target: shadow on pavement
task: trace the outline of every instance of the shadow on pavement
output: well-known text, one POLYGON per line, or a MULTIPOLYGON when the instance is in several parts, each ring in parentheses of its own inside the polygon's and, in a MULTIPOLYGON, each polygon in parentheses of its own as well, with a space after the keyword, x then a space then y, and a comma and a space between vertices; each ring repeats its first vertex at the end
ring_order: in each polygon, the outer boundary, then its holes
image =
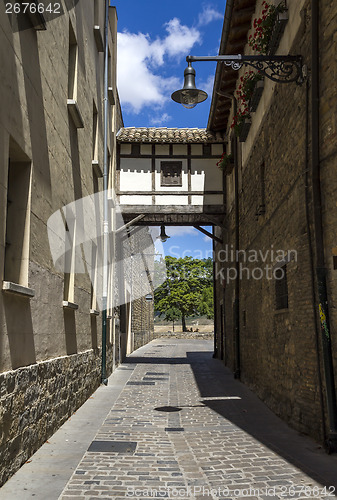
POLYGON ((206 406, 247 433, 274 452, 301 470, 313 479, 326 486, 333 486, 337 489, 337 455, 327 455, 320 444, 294 430, 272 412, 258 397, 239 381, 234 379, 233 374, 221 361, 213 358, 213 352, 207 351, 187 352, 187 357, 181 357, 171 358, 154 355, 138 357, 129 356, 125 363, 132 364, 141 363, 161 365, 190 364, 201 396, 200 406, 206 406), (222 398, 236 398, 234 399, 220 399, 222 398))

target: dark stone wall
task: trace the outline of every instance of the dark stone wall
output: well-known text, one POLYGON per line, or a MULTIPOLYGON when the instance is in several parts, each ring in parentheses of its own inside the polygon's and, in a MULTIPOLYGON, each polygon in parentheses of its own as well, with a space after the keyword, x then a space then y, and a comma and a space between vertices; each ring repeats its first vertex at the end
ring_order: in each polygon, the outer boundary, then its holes
MULTIPOLYGON (((0 398, 1 420, 0 449, 0 486, 25 463, 28 459, 89 397, 99 386, 101 382, 101 350, 89 350, 82 353, 53 359, 0 374, 0 398)), ((107 353, 107 375, 111 375, 112 359, 112 346, 108 346, 107 353)))
MULTIPOLYGON (((259 262, 244 262, 244 252, 240 257, 240 264, 246 268, 240 281, 239 305, 241 379, 263 399, 271 409, 297 429, 320 440, 324 437, 321 398, 321 390, 320 375, 324 380, 320 339, 317 335, 318 308, 315 304, 315 275, 312 270, 315 257, 313 239, 313 210, 311 188, 311 110, 309 77, 308 90, 306 84, 298 87, 294 84, 276 85, 270 106, 266 111, 248 158, 239 166, 239 218, 240 248, 246 252, 246 259, 252 250, 270 252, 265 264, 260 255, 259 262), (255 267, 263 268, 271 264, 271 250, 295 250, 287 264, 288 308, 276 310, 275 279, 255 279, 251 277, 255 267), (258 209, 262 201, 262 186, 264 182, 265 213, 258 215, 258 209)), ((337 6, 329 0, 321 2, 321 121, 321 172, 324 232, 328 277, 329 299, 334 362, 337 367, 336 312, 337 272, 334 268, 333 256, 337 253, 337 220, 336 197, 337 190, 336 141, 336 105, 335 66, 332 61, 336 48, 337 6)), ((234 279, 218 284, 218 296, 225 289, 225 331, 223 343, 223 356, 226 364, 234 371, 236 364, 233 305, 235 296, 234 279)), ((302 23, 291 53, 302 54, 310 75, 311 33, 311 21, 310 2, 306 2, 302 12, 302 23)), ((217 250, 235 248, 235 227, 234 206, 230 195, 226 219, 225 246, 217 245, 217 250)), ((217 336, 218 357, 221 357, 221 334, 218 327, 217 336)), ((225 277, 228 268, 236 264, 232 262, 218 263, 224 267, 225 277)), ((227 178, 229 185, 233 185, 233 179, 227 178)), ((274 271, 271 266, 269 276, 274 271)))

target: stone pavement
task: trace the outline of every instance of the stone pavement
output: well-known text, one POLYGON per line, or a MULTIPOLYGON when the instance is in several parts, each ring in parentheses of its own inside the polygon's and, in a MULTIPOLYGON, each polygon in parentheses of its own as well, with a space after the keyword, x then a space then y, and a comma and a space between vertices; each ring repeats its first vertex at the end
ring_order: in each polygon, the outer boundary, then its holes
POLYGON ((337 485, 337 456, 327 456, 318 444, 290 429, 269 410, 217 360, 212 358, 212 341, 172 339, 158 339, 133 353, 111 378, 109 388, 99 388, 99 396, 88 402, 91 422, 96 410, 99 428, 96 437, 86 423, 90 418, 83 406, 72 419, 73 430, 66 434, 73 450, 81 449, 82 458, 67 459, 68 473, 58 474, 62 461, 66 459, 62 450, 62 428, 58 445, 51 440, 43 459, 32 458, 0 491, 0 498, 6 500, 19 499, 100 500, 133 498, 148 499, 158 498, 219 499, 249 499, 334 498, 337 485), (73 439, 74 432, 89 434, 85 439, 73 439), (112 385, 117 381, 120 385, 117 393, 112 385), (100 427, 104 410, 106 418, 100 427))

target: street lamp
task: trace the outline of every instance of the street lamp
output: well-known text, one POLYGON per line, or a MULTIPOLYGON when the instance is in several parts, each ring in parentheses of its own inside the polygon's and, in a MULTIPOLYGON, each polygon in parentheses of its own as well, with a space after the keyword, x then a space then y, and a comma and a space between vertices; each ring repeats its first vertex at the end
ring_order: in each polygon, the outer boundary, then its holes
POLYGON ((163 223, 161 226, 160 235, 156 238, 158 239, 162 242, 164 243, 165 242, 170 238, 165 232, 165 226, 163 223))
POLYGON ((295 82, 300 86, 304 81, 302 56, 278 56, 267 56, 263 55, 257 56, 247 55, 222 55, 220 56, 187 56, 186 59, 188 66, 184 72, 184 84, 183 88, 172 93, 171 98, 176 102, 181 104, 189 110, 207 99, 207 93, 196 88, 195 81, 195 71, 192 65, 192 61, 212 61, 221 62, 227 66, 229 66, 234 70, 239 70, 243 65, 252 67, 265 77, 277 83, 288 83, 295 82))
POLYGON ((192 65, 188 60, 188 67, 184 71, 184 84, 183 88, 174 92, 170 97, 176 102, 182 104, 185 108, 189 109, 194 108, 197 104, 206 100, 208 95, 205 91, 197 89, 195 83, 195 77, 196 73, 192 65))

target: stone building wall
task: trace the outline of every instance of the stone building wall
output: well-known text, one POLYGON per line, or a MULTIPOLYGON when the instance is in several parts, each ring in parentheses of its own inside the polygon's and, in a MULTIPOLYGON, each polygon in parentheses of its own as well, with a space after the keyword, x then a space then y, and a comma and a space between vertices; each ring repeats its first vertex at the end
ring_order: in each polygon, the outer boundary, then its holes
MULTIPOLYGON (((326 409, 320 402, 324 392, 322 357, 319 331, 317 337, 317 309, 314 296, 315 278, 313 271, 313 214, 310 173, 311 155, 310 126, 311 16, 310 1, 295 5, 301 10, 287 22, 295 24, 288 33, 295 33, 292 46, 287 47, 287 40, 281 40, 280 53, 302 54, 309 73, 309 83, 298 87, 294 84, 268 84, 270 99, 262 98, 246 142, 239 145, 239 248, 244 251, 238 261, 245 268, 239 281, 240 378, 249 386, 279 415, 300 431, 322 440, 326 409), (270 274, 278 267, 271 260, 271 250, 293 251, 286 260, 288 295, 288 308, 276 309, 276 290, 275 279, 260 278, 260 272, 253 269, 271 265, 270 274), (265 263, 260 253, 257 261, 245 262, 244 258, 259 250, 268 255, 265 263), (260 205, 266 206, 259 214, 260 205)), ((321 124, 321 152, 323 216, 331 318, 331 331, 336 376, 337 355, 335 299, 336 295, 336 273, 333 258, 337 225, 336 198, 337 187, 335 154, 336 144, 336 118, 333 111, 336 103, 336 93, 330 54, 336 50, 335 30, 337 26, 336 7, 331 1, 321 1, 321 124)), ((223 357, 227 365, 235 371, 237 367, 234 312, 235 286, 234 279, 225 284, 225 324, 224 341, 218 331, 217 342, 218 357, 223 357)), ((217 245, 217 251, 235 247, 234 178, 233 172, 227 179, 227 208, 225 246, 217 245)), ((225 271, 236 264, 230 260, 223 263, 225 271)), ((293 2, 288 1, 289 13, 293 12, 293 2)))
POLYGON ((320 19, 321 24, 320 35, 320 114, 320 156, 323 222, 324 230, 325 258, 327 270, 327 280, 329 297, 331 337, 335 371, 335 383, 337 388, 337 203, 337 164, 336 160, 337 140, 337 117, 335 112, 337 103, 336 78, 336 66, 332 61, 337 49, 337 4, 331 0, 325 0, 321 2, 320 19))
MULTIPOLYGON (((94 21, 94 1, 82 0, 68 11, 65 2, 61 2, 65 13, 48 22, 45 30, 37 31, 32 26, 19 32, 15 27, 15 16, 6 16, 4 3, 0 7, 0 62, 3 74, 0 85, 0 277, 2 288, 0 295, 0 363, 1 392, 0 481, 6 480, 90 395, 100 385, 101 321, 98 304, 93 303, 90 278, 87 273, 66 275, 54 265, 48 241, 47 222, 51 215, 66 205, 102 189, 101 169, 103 164, 103 57, 101 44, 104 24, 104 8, 97 12, 94 21), (70 286, 66 297, 65 288, 68 277, 70 286), (95 116, 97 112, 97 120, 95 149, 95 116), (100 27, 99 33, 93 29, 98 23, 100 27)), ((116 11, 111 7, 109 40, 111 60, 110 84, 116 97, 115 67, 116 59, 116 11)), ((109 111, 109 151, 114 155, 115 106, 111 105, 109 111)), ((113 360, 113 336, 109 335, 107 345, 107 375, 118 361, 113 360)), ((116 166, 113 156, 111 169, 116 166)))
POLYGON ((154 263, 155 249, 153 237, 149 226, 135 226, 124 241, 123 252, 123 280, 125 280, 125 287, 128 291, 129 305, 124 310, 124 314, 127 315, 125 322, 128 326, 126 329, 126 355, 151 341, 154 334, 154 324, 153 320, 154 314, 154 287, 153 283, 154 275, 154 263), (153 300, 147 301, 145 295, 151 295, 153 300))

